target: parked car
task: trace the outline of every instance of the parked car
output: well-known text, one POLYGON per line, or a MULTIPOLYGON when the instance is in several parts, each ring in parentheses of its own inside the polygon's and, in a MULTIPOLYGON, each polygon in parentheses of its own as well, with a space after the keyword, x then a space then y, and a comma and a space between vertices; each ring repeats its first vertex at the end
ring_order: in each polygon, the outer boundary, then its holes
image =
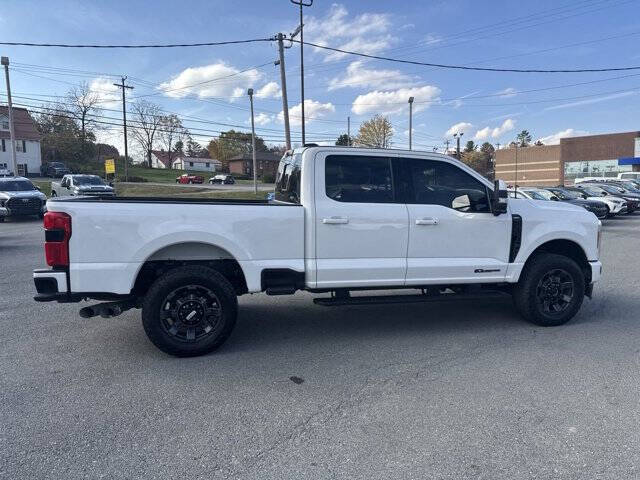
POLYGON ((595 182, 593 183, 589 182, 586 184, 595 185, 600 188, 606 192, 610 195, 616 196, 622 198, 627 201, 627 213, 631 214, 639 208, 640 204, 640 194, 635 194, 619 186, 603 182, 595 182))
POLYGON ((584 198, 588 200, 599 200, 605 202, 609 208, 610 212, 609 216, 627 213, 628 205, 626 201, 619 197, 609 195, 607 192, 596 186, 586 183, 573 187, 563 187, 570 191, 582 192, 584 198))
POLYGON ((239 294, 265 292, 269 295, 289 295, 301 290, 332 295, 313 299, 316 304, 327 306, 421 302, 487 293, 512 294, 518 311, 531 322, 544 326, 561 325, 573 317, 600 277, 600 222, 583 208, 562 202, 509 201, 504 181, 492 183, 460 161, 441 154, 390 150, 318 146, 298 148, 285 154, 278 168, 274 201, 158 198, 57 198, 49 200, 44 222, 46 262, 52 269, 33 272, 38 301, 78 302, 90 298, 104 302, 81 308, 82 317, 118 315, 127 309, 142 307, 142 322, 149 339, 164 352, 179 356, 202 355, 218 348, 229 336, 236 322, 239 294), (376 295, 374 290, 415 289, 416 295, 376 295), (369 290, 370 295, 350 297, 350 290, 369 290))
POLYGON ((640 181, 640 172, 622 172, 617 175, 618 180, 629 180, 640 181))
POLYGON ((588 200, 583 198, 579 193, 568 190, 561 187, 544 187, 561 201, 567 202, 582 207, 595 214, 598 219, 605 219, 609 214, 609 208, 606 203, 600 200, 588 200))
POLYGON ((548 191, 539 188, 529 187, 519 187, 516 189, 508 189, 509 195, 512 198, 526 198, 535 200, 550 201, 548 200, 558 201, 559 199, 552 193, 548 191))
POLYGON ((6 177, 0 179, 0 208, 6 209, 5 215, 0 217, 0 223, 7 217, 28 216, 32 215, 42 217, 46 209, 45 205, 46 197, 29 179, 22 177, 6 177))
POLYGON ((115 196, 115 191, 113 187, 105 184, 102 178, 96 175, 74 174, 68 174, 63 177, 60 182, 51 182, 51 196, 54 197, 87 195, 91 196, 110 197, 115 196))
POLYGON ((71 173, 69 169, 61 162, 48 162, 41 165, 40 170, 41 175, 46 177, 61 178, 65 175, 71 173))
POLYGON ((210 178, 208 182, 210 184, 235 184, 235 180, 233 176, 231 175, 220 174, 210 178))
POLYGON ((203 184, 204 182, 204 177, 197 175, 182 174, 176 178, 176 183, 185 184, 203 184))

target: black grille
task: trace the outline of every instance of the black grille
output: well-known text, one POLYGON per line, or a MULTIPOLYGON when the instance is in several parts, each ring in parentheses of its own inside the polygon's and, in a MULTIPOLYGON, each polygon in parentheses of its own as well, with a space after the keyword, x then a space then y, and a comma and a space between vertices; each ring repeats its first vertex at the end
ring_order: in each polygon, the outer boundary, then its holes
POLYGON ((21 198, 10 198, 7 202, 6 206, 10 209, 12 215, 35 215, 41 213, 42 201, 38 198, 21 198))

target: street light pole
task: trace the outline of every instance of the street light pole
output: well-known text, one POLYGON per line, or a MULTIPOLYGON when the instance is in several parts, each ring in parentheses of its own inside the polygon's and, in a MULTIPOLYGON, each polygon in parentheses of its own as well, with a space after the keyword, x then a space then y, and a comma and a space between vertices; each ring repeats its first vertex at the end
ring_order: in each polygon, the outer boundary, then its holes
POLYGON ((303 30, 303 6, 310 6, 313 4, 313 0, 309 0, 307 4, 301 0, 300 1, 290 0, 294 4, 299 5, 299 11, 300 21, 299 25, 300 33, 300 58, 301 80, 301 125, 302 145, 304 146, 306 142, 305 135, 305 113, 304 106, 305 108, 304 83, 304 66, 303 47, 304 43, 303 30))
POLYGON ((9 58, 5 56, 1 56, 1 63, 4 67, 5 71, 7 93, 8 103, 8 111, 10 135, 12 167, 11 170, 15 176, 17 174, 16 145, 15 140, 15 134, 13 118, 12 107, 12 101, 10 85, 9 70, 9 58))
POLYGON ((254 118, 253 95, 254 92, 252 88, 248 88, 248 93, 250 101, 251 113, 252 142, 253 171, 254 192, 257 196, 258 191, 257 182, 257 163, 256 158, 255 135, 254 118))
POLYGON ((414 98, 415 97, 411 96, 408 101, 409 105, 409 150, 412 150, 412 107, 414 99, 414 98))
POLYGON ((122 89, 122 98, 123 118, 124 140, 124 150, 125 154, 124 159, 125 181, 126 183, 128 180, 128 150, 127 131, 126 108, 126 102, 125 89, 131 89, 135 88, 124 84, 127 77, 121 77, 121 84, 114 83, 114 85, 122 89))

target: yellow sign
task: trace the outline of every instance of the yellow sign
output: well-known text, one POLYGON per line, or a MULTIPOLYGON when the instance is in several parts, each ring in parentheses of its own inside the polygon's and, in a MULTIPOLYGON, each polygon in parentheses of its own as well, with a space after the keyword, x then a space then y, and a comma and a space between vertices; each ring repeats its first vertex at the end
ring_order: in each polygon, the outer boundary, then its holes
POLYGON ((105 170, 106 174, 115 174, 115 164, 114 159, 105 159, 105 170))

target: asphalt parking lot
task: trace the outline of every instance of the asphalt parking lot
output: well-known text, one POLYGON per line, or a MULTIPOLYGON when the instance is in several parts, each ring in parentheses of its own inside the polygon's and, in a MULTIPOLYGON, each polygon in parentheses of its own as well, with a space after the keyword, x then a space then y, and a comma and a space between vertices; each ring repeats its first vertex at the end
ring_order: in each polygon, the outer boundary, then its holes
POLYGON ((323 479, 456 478, 637 478, 640 474, 640 275, 637 251, 640 240, 640 214, 606 220, 604 230, 604 278, 575 319, 563 327, 544 329, 527 324, 516 315, 508 300, 330 308, 312 305, 310 294, 300 293, 292 297, 242 296, 238 325, 229 341, 215 354, 194 359, 176 359, 161 353, 145 337, 137 310, 112 319, 81 319, 76 304, 35 304, 30 270, 44 266, 41 223, 36 220, 0 223, 0 479, 134 478, 138 479, 197 478, 323 479))

